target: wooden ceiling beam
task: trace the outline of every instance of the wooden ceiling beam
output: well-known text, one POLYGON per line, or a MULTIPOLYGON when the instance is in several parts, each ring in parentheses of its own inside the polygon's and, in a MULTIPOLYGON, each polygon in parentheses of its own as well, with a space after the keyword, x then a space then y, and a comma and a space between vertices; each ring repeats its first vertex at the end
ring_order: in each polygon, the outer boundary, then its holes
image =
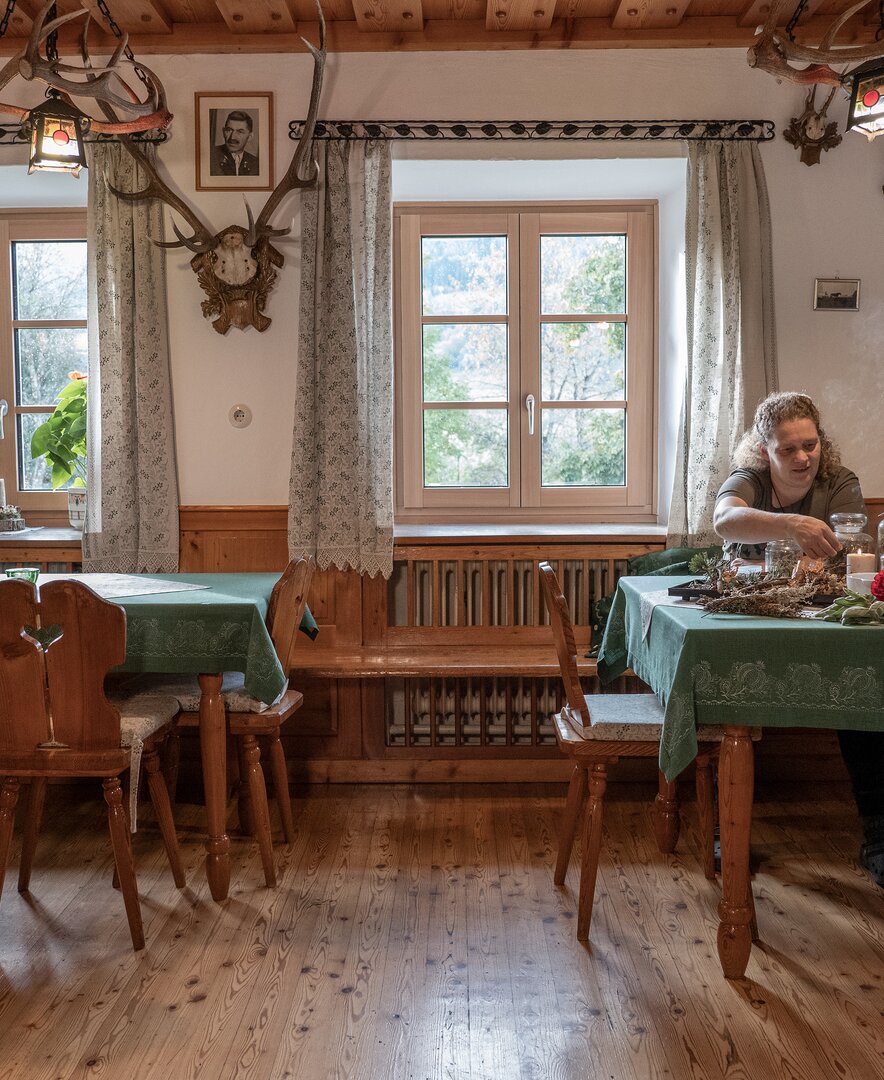
POLYGON ((486 0, 485 29, 489 31, 516 31, 547 30, 551 25, 555 10, 555 0, 486 0))
POLYGON ((353 8, 356 24, 360 32, 370 34, 390 32, 421 32, 425 24, 421 0, 353 0, 353 8))
POLYGON ((620 0, 611 23, 615 28, 628 30, 677 27, 682 21, 690 0, 620 0))
MULTIPOLYGON (((738 25, 754 28, 763 25, 770 10, 771 0, 752 0, 738 18, 738 25)), ((825 0, 807 0, 806 6, 798 23, 799 28, 805 26, 814 16, 825 0)), ((786 24, 791 16, 792 12, 786 11, 781 24, 786 24)), ((829 15, 830 22, 835 16, 829 15)))
POLYGON ((216 5, 229 31, 238 36, 246 34, 292 34, 295 29, 295 20, 285 0, 215 0, 216 5))
MULTIPOLYGON (((121 29, 130 35, 143 33, 158 34, 172 34, 173 23, 158 0, 110 0, 109 9, 114 19, 121 29)), ((107 28, 107 22, 99 7, 97 0, 80 0, 80 6, 87 8, 91 13, 96 24, 103 29, 107 28)))
MULTIPOLYGON (((486 31, 482 22, 455 20, 427 20, 422 32, 360 32, 354 22, 336 22, 328 24, 328 49, 334 52, 422 51, 554 49, 576 49, 747 48, 754 39, 754 27, 738 27, 736 17, 685 17, 676 28, 643 28, 627 31, 612 26, 610 20, 601 18, 567 20, 555 19, 547 30, 486 31)), ((231 34, 223 24, 174 24, 172 34, 132 35, 129 43, 137 57, 155 54, 251 54, 296 53, 304 51, 299 34, 316 43, 319 34, 316 22, 298 22, 295 34, 231 34)), ((798 29, 797 41, 816 46, 831 23, 831 16, 817 16, 798 29)), ((7 35, 0 39, 0 56, 8 56, 22 47, 23 37, 7 35)), ((873 42, 875 27, 858 25, 850 40, 856 44, 873 42)), ((92 52, 109 51, 115 44, 114 39, 96 34, 92 52)), ((60 47, 69 50, 76 41, 75 36, 61 35, 60 47)))
MULTIPOLYGON (((30 34, 36 12, 32 4, 26 4, 22 0, 18 0, 7 30, 7 36, 12 35, 26 39, 30 34)), ((3 39, 0 39, 1 44, 3 39)))

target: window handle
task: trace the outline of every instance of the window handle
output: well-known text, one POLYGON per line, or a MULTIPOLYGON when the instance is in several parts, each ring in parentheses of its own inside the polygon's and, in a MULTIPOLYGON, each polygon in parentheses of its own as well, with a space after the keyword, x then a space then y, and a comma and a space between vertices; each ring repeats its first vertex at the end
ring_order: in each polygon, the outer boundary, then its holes
POLYGON ((3 420, 8 412, 8 402, 4 399, 0 399, 0 440, 4 439, 4 429, 3 420))
POLYGON ((533 437, 535 428, 535 398, 533 394, 528 394, 525 400, 525 404, 528 415, 528 434, 533 437))

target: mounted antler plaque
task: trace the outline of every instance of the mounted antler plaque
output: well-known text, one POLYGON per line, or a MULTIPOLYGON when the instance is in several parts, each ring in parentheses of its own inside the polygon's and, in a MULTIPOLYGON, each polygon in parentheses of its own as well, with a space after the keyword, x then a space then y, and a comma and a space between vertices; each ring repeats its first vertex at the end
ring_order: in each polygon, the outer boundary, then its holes
POLYGON ((314 187, 318 178, 318 165, 309 157, 318 110, 325 56, 325 22, 321 8, 317 2, 319 21, 319 47, 301 38, 314 60, 311 94, 305 126, 287 170, 255 220, 246 202, 248 226, 231 225, 213 234, 193 209, 169 187, 155 166, 131 139, 124 138, 122 143, 149 176, 148 186, 137 192, 126 192, 107 184, 116 197, 130 201, 151 198, 160 199, 185 220, 193 233, 188 237, 173 223, 177 241, 155 243, 166 248, 184 247, 195 253, 190 264, 207 298, 201 304, 204 317, 211 319, 215 331, 225 335, 232 325, 242 330, 252 326, 260 332, 270 327, 271 319, 264 314, 267 297, 277 278, 277 270, 284 264, 284 257, 271 243, 272 238, 288 235, 290 228, 274 229, 270 225, 273 215, 286 195, 293 190, 314 187))

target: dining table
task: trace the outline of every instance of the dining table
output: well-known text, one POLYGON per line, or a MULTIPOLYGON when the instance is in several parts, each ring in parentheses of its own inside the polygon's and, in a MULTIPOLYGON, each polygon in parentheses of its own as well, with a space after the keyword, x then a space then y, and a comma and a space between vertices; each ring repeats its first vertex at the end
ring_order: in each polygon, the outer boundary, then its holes
POLYGON ((756 617, 707 612, 695 603, 669 595, 669 587, 686 584, 685 577, 621 577, 599 651, 598 672, 604 683, 630 669, 653 690, 665 709, 659 763, 668 780, 676 778, 697 754, 697 725, 723 726, 718 783, 722 880, 717 947, 724 976, 737 979, 745 973, 751 953, 753 914, 749 861, 754 778, 753 728, 778 727, 884 731, 884 626, 846 625, 814 619, 812 609, 795 618, 756 617))
MULTIPOLYGON (((88 574, 40 574, 37 587, 49 580, 70 576, 85 583, 105 598, 121 605, 126 611, 126 659, 117 671, 197 675, 200 688, 199 735, 207 820, 205 872, 213 900, 222 901, 228 896, 230 881, 230 843, 226 828, 227 794, 226 717, 221 688, 224 672, 242 672, 245 692, 267 705, 274 703, 287 687, 287 676, 280 663, 265 621, 271 594, 279 573, 153 574, 136 575, 88 574)), ((315 624, 308 609, 300 627, 313 637, 315 624)))

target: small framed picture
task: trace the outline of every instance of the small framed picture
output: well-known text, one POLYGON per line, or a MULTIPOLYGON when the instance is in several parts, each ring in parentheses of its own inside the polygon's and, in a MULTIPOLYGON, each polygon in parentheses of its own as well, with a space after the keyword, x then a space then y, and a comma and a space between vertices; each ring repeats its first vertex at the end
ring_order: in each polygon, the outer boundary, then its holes
POLYGON ((273 93, 244 93, 195 93, 196 190, 225 190, 240 191, 273 189, 273 93))
POLYGON ((860 279, 823 279, 815 278, 813 309, 818 310, 855 311, 859 309, 860 279))

